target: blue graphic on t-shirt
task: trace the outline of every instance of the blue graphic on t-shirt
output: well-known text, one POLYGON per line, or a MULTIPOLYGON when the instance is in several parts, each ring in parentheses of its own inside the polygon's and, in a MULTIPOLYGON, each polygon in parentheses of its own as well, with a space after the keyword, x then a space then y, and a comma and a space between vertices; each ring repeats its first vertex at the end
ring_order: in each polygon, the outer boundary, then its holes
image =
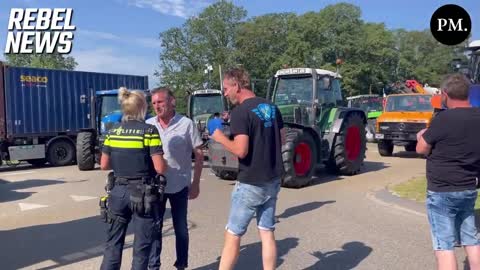
POLYGON ((273 105, 262 103, 257 106, 257 108, 253 109, 252 112, 254 112, 264 123, 264 127, 270 127, 272 126, 272 122, 275 118, 275 106, 273 105))

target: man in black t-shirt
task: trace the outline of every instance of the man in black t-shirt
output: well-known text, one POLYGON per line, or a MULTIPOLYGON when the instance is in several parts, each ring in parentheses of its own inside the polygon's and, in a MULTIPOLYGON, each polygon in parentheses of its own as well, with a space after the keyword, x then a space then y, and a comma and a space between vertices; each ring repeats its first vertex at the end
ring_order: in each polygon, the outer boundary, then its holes
POLYGON ((239 158, 239 171, 236 185, 232 193, 231 208, 225 234, 225 243, 219 269, 232 269, 239 255, 240 241, 241 236, 245 233, 252 218, 256 215, 258 229, 262 243, 263 269, 275 269, 276 259, 276 246, 274 233, 275 225, 275 211, 278 193, 280 189, 283 166, 281 151, 281 146, 285 136, 282 117, 277 107, 266 99, 258 97, 250 90, 250 82, 248 73, 241 69, 231 69, 224 76, 224 93, 231 103, 237 106, 232 110, 230 118, 231 133, 234 137, 233 141, 229 139, 218 129, 213 133, 212 138, 221 144, 229 151, 239 158))
POLYGON ((454 251, 455 244, 460 244, 465 247, 471 269, 480 269, 480 242, 475 224, 475 218, 474 207, 477 196, 476 188, 480 171, 480 108, 472 108, 469 101, 469 82, 462 74, 454 74, 448 76, 442 84, 442 103, 447 109, 437 114, 433 119, 429 128, 421 131, 417 135, 417 152, 427 156, 426 174, 427 178, 427 197, 426 206, 431 229, 432 241, 439 269, 458 269, 454 251))

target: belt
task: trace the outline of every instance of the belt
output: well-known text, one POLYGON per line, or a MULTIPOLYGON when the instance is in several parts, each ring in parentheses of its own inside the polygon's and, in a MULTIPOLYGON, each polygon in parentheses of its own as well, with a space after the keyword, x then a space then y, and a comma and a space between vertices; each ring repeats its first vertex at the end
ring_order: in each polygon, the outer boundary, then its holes
POLYGON ((144 177, 115 177, 115 183, 119 185, 127 185, 133 183, 137 183, 139 182, 146 183, 152 178, 150 177, 142 176, 144 177))

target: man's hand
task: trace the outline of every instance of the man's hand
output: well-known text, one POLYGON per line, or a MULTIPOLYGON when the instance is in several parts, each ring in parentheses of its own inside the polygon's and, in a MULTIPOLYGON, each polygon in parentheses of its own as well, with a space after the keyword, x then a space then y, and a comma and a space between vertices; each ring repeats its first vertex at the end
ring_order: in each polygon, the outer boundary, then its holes
POLYGON ((189 199, 192 200, 197 198, 200 192, 200 188, 199 184, 195 183, 192 183, 192 184, 189 190, 189 199))
POLYGON ((221 130, 218 129, 217 128, 211 136, 212 139, 218 142, 220 142, 224 139, 226 138, 226 137, 221 130))

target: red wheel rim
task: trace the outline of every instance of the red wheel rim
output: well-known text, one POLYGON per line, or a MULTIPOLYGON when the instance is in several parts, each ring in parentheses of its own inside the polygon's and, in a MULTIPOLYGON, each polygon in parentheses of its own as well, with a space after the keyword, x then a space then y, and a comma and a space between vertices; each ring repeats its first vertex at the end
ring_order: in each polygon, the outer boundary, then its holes
POLYGON ((346 149, 347 159, 351 161, 357 159, 360 153, 361 143, 360 133, 360 129, 356 126, 352 126, 347 129, 346 138, 346 149))
POLYGON ((296 175, 302 176, 307 174, 311 166, 312 158, 312 152, 308 144, 303 142, 297 145, 294 152, 294 167, 296 175))

